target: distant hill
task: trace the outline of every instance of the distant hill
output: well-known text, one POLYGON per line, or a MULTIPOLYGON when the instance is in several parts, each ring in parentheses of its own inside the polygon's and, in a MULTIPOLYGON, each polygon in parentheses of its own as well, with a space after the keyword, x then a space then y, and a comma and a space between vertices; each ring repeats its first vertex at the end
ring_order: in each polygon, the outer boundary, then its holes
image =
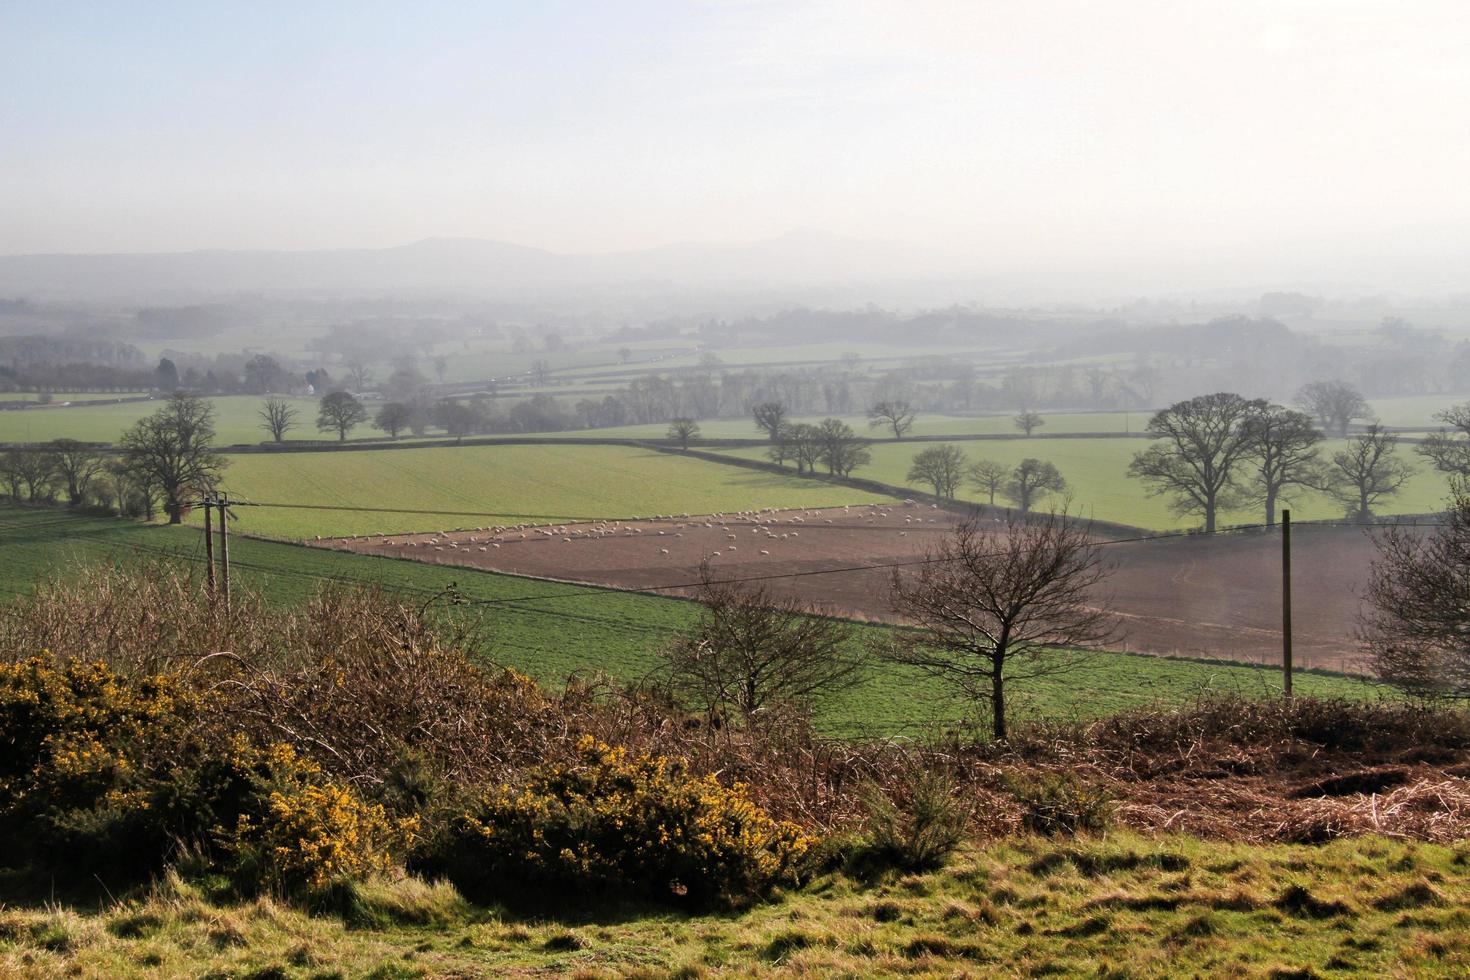
POLYGON ((805 285, 830 286, 877 278, 891 282, 920 273, 914 250, 891 244, 856 241, 825 233, 802 231, 763 241, 726 245, 683 243, 638 251, 569 255, 495 241, 461 238, 435 238, 390 248, 299 251, 206 251, 124 254, 47 254, 0 256, 0 295, 89 299, 134 299, 144 297, 199 297, 248 294, 369 295, 430 293, 490 297, 533 296, 554 289, 636 286, 748 287, 805 285))

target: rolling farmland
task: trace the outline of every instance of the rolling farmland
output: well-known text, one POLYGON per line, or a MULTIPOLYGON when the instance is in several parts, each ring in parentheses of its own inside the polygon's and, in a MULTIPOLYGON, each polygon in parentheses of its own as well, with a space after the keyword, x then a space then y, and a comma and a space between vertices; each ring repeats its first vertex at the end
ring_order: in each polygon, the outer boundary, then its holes
POLYGON ((223 488, 239 499, 328 507, 387 509, 386 513, 343 510, 297 510, 269 507, 241 508, 240 530, 265 536, 294 539, 426 530, 523 521, 563 521, 584 518, 648 516, 660 513, 704 513, 751 508, 817 506, 887 500, 866 491, 629 447, 605 446, 510 445, 360 451, 237 455, 225 473, 223 488), (462 513, 437 515, 391 512, 395 507, 408 511, 450 511, 462 513))
MULTIPOLYGON (((656 648, 692 618, 696 607, 682 600, 553 583, 540 580, 235 537, 231 547, 235 580, 280 603, 299 603, 325 582, 371 585, 407 592, 419 604, 451 583, 471 602, 459 614, 477 616, 486 636, 484 656, 556 684, 572 673, 605 673, 624 682, 645 679, 657 666, 656 648)), ((87 562, 161 560, 199 570, 203 555, 200 534, 187 528, 150 526, 117 519, 81 517, 59 510, 0 506, 0 593, 12 599, 31 591, 37 578, 64 575, 87 562)), ((1263 695, 1280 688, 1278 672, 1239 664, 1102 653, 1081 670, 1042 679, 1015 689, 1021 716, 1082 719, 1147 704, 1188 699, 1208 689, 1263 695)), ((862 685, 820 706, 819 724, 837 734, 913 731, 962 717, 967 712, 931 681, 897 669, 872 669, 862 685)), ((1301 693, 1363 697, 1380 697, 1380 689, 1359 679, 1329 673, 1303 672, 1296 685, 1301 693)))

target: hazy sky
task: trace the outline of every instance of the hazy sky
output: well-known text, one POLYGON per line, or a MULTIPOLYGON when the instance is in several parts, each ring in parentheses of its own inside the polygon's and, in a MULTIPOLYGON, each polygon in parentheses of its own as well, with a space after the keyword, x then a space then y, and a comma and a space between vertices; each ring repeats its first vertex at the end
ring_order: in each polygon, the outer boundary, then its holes
POLYGON ((322 3, 0 0, 0 253, 390 245, 430 236, 477 236, 572 252, 761 237, 807 226, 859 237, 941 243, 982 261, 1100 264, 1250 253, 1268 263, 1330 246, 1365 262, 1407 262, 1464 248, 1470 200, 1470 4, 1467 0, 1046 0, 727 2, 322 3))

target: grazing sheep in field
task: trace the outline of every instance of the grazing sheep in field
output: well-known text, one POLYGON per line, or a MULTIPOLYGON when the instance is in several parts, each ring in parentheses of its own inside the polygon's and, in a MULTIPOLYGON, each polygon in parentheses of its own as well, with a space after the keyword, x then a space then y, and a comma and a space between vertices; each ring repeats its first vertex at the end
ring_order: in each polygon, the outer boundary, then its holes
POLYGON ((727 534, 727 539, 731 541, 737 540, 736 535, 732 534, 727 534))
POLYGON ((727 550, 731 551, 735 551, 738 550, 736 545, 729 545, 727 549, 727 550))
POLYGON ((721 552, 719 551, 715 551, 712 553, 712 557, 719 557, 721 556, 721 552))
POLYGON ((767 550, 762 550, 758 553, 763 556, 769 556, 770 552, 767 550))
POLYGON ((669 555, 669 550, 665 548, 659 549, 659 553, 663 555, 669 555))
POLYGON ((478 552, 486 552, 488 551, 487 547, 483 546, 478 547, 478 552))
POLYGON ((499 548, 502 546, 498 543, 496 543, 492 545, 495 548, 499 548))

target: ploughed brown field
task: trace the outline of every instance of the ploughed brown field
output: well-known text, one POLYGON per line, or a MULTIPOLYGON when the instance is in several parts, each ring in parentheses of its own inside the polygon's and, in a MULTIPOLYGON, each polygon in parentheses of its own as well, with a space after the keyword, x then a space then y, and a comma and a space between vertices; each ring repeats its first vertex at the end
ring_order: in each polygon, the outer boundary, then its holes
MULTIPOLYGON (((897 621, 886 599, 893 566, 921 559, 959 517, 926 504, 897 503, 816 510, 774 511, 699 516, 661 515, 648 520, 453 530, 438 533, 321 540, 319 546, 565 581, 687 595, 704 560, 723 578, 760 576, 773 591, 796 594, 827 612, 866 620, 897 621)), ((1119 616, 1122 649, 1159 654, 1278 662, 1281 654, 1281 541, 1276 532, 1238 532, 1212 536, 1194 535, 1109 544, 1102 553, 1117 566, 1098 598, 1119 616)), ((1363 528, 1299 525, 1293 532, 1294 648, 1298 667, 1361 668, 1353 631, 1375 548, 1363 528)))

